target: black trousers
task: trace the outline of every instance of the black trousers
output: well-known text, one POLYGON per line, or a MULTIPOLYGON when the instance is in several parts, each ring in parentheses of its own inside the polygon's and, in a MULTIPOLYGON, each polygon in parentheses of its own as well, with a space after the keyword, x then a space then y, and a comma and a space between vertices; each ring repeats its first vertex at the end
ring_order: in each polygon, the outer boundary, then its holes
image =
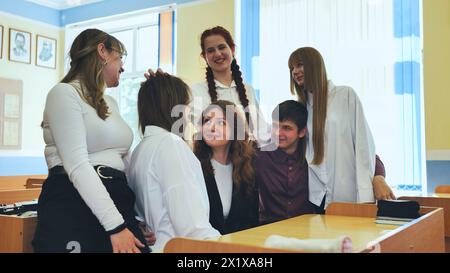
MULTIPOLYGON (((66 173, 62 167, 54 167, 49 172, 49 176, 43 185, 42 191, 38 203, 38 222, 33 243, 34 252, 55 253, 79 252, 86 253, 112 253, 112 247, 109 234, 104 229, 97 218, 83 200, 66 173)), ((125 174, 117 170, 107 167, 101 166, 100 177, 116 207, 123 217, 127 227, 146 247, 140 250, 143 252, 149 252, 148 246, 135 218, 136 215, 134 210, 135 196, 131 189, 128 186, 125 174)), ((96 171, 99 166, 95 167, 96 171)))

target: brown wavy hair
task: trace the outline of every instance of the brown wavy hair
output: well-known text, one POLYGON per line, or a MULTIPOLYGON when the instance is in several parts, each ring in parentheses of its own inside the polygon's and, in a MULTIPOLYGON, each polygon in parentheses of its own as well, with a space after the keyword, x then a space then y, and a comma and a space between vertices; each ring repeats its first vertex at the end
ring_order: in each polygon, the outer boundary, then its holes
MULTIPOLYGON (((240 101, 244 109, 249 106, 249 101, 246 94, 246 90, 245 86, 243 82, 242 73, 239 66, 233 55, 233 60, 231 66, 232 77, 235 82, 237 92, 239 96, 240 101)), ((223 37, 230 48, 234 52, 236 46, 232 37, 229 31, 224 28, 220 26, 216 26, 216 27, 206 30, 202 33, 201 38, 201 50, 202 48, 201 56, 205 59, 205 40, 210 36, 215 35, 219 35, 223 37)), ((207 65, 206 72, 206 78, 208 85, 208 90, 212 103, 218 100, 216 86, 212 69, 207 65)), ((249 113, 246 111, 245 116, 247 123, 249 123, 249 113)))
MULTIPOLYGON (((255 173, 252 161, 255 154, 255 145, 249 138, 248 129, 243 118, 241 116, 236 110, 236 105, 231 102, 223 100, 219 100, 210 104, 203 112, 201 122, 202 126, 205 122, 205 114, 209 112, 211 109, 220 108, 226 118, 227 124, 234 124, 233 133, 233 138, 231 141, 229 154, 233 168, 232 176, 234 185, 238 190, 244 184, 249 195, 253 187, 253 184, 255 173), (242 130, 244 127, 244 139, 238 139, 238 136, 241 137, 238 130, 242 130), (233 112, 226 114, 227 111, 233 110, 233 112), (234 121, 227 120, 232 117, 234 121)), ((213 153, 211 147, 206 144, 202 135, 195 137, 194 146, 194 153, 200 161, 205 178, 210 175, 214 175, 214 170, 211 161, 213 153)), ((196 134, 202 134, 202 130, 201 130, 196 134)))
POLYGON ((308 92, 313 91, 313 127, 312 138, 314 150, 314 156, 312 164, 318 165, 322 163, 324 156, 324 141, 325 127, 327 112, 328 90, 328 83, 326 70, 323 58, 317 50, 311 47, 304 47, 296 50, 290 55, 288 63, 290 74, 291 92, 294 96, 296 93, 300 101, 306 105, 308 98, 308 92), (304 69, 304 85, 300 86, 293 80, 292 73, 294 66, 303 65, 304 69))
POLYGON ((71 61, 69 71, 61 81, 63 83, 70 83, 78 79, 81 84, 81 90, 77 90, 82 98, 91 106, 96 109, 98 116, 104 120, 109 116, 107 104, 103 97, 106 84, 103 78, 102 72, 105 64, 97 52, 97 48, 99 44, 103 43, 109 52, 116 51, 121 55, 127 55, 125 47, 119 40, 103 31, 96 29, 86 29, 77 36, 72 45, 69 53, 71 61))

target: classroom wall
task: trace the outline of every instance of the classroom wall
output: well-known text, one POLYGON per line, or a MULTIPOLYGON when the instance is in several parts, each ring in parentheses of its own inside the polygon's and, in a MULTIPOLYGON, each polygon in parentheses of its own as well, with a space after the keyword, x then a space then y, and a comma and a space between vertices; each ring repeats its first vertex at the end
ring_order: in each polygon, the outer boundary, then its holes
POLYGON ((31 166, 39 169, 45 162, 42 157, 44 144, 40 124, 42 120, 42 109, 44 108, 46 95, 51 88, 62 78, 62 69, 63 47, 61 42, 64 41, 64 32, 60 28, 9 14, 0 12, 0 24, 4 26, 3 47, 3 56, 0 60, 0 77, 19 80, 23 80, 22 123, 22 150, 0 150, 0 176, 6 172, 10 175, 14 174, 23 167, 22 164, 14 165, 14 162, 29 162, 28 159, 37 158, 39 160, 32 160, 36 166, 31 166), (30 32, 32 36, 31 47, 31 64, 15 63, 8 60, 9 45, 8 41, 9 37, 9 28, 13 28, 30 32), (58 52, 57 61, 57 69, 51 69, 35 66, 36 47, 36 36, 37 34, 57 39, 58 52), (10 166, 11 166, 15 166, 13 171, 10 166))
POLYGON ((428 191, 432 193, 437 185, 450 184, 450 109, 449 105, 450 99, 450 90, 448 79, 450 72, 449 64, 450 62, 450 0, 423 0, 423 19, 424 41, 423 61, 424 63, 424 83, 425 111, 427 158, 427 171, 428 191))
POLYGON ((425 111, 426 133, 426 144, 429 155, 428 159, 432 159, 437 157, 440 150, 441 159, 445 160, 450 160, 450 109, 449 105, 450 99, 450 86, 448 80, 450 73, 450 0, 423 0, 423 14, 424 48, 423 54, 424 68, 425 111))
MULTIPOLYGON (((0 150, 0 175, 16 175, 41 173, 47 169, 43 155, 44 146, 40 124, 46 96, 48 92, 63 76, 64 36, 64 30, 57 27, 0 11, 0 22, 5 28, 3 57, 0 61, 0 77, 24 80, 23 100, 22 149, 17 151, 0 150), (27 31, 32 33, 32 64, 10 63, 7 58, 8 47, 7 43, 8 29, 11 27, 27 31), (35 34, 57 38, 59 50, 57 60, 57 70, 38 67, 34 65, 35 51, 35 34)), ((177 33, 177 74, 189 83, 194 83, 202 80, 204 75, 203 62, 199 55, 200 51, 199 38, 202 31, 207 28, 217 25, 222 25, 234 33, 234 0, 207 0, 178 6, 177 13, 178 28, 177 33)), ((187 1, 183 0, 178 2, 182 3, 187 1)))
POLYGON ((200 35, 205 29, 220 25, 227 29, 234 35, 234 0, 212 0, 203 2, 181 5, 177 10, 177 39, 176 66, 177 75, 190 84, 205 80, 205 64, 200 55, 201 51, 200 44, 200 35))

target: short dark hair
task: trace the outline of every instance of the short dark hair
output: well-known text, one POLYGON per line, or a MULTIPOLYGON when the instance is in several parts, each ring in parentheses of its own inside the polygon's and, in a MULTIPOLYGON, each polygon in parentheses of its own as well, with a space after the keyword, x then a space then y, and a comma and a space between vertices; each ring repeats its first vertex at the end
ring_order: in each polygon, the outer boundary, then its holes
POLYGON ((293 100, 288 100, 281 103, 276 107, 272 113, 272 119, 280 122, 287 121, 291 121, 296 124, 299 130, 300 130, 306 127, 308 118, 308 112, 306 107, 303 103, 293 100))
POLYGON ((160 127, 166 129, 167 131, 171 131, 172 126, 182 115, 176 117, 172 117, 171 113, 174 107, 178 105, 187 105, 190 100, 190 93, 188 85, 178 78, 168 74, 159 72, 141 84, 141 87, 138 94, 138 101, 137 101, 139 121, 141 132, 144 133, 145 127, 151 125, 160 127))
MULTIPOLYGON (((281 103, 276 107, 272 113, 272 120, 281 122, 286 121, 290 121, 296 124, 298 131, 304 129, 307 125, 308 116, 308 112, 306 107, 303 103, 293 100, 288 100, 281 103)), ((299 155, 299 161, 298 163, 302 166, 307 163, 305 158, 306 150, 306 138, 304 137, 298 141, 297 152, 299 155)))

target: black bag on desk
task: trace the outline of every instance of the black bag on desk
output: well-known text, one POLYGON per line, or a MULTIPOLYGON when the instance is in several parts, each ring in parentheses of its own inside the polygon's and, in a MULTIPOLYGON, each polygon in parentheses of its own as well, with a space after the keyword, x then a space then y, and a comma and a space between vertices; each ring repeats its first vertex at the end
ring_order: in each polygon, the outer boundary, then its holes
POLYGON ((420 210, 420 206, 418 202, 409 200, 379 200, 377 203, 378 208, 377 217, 403 218, 404 219, 416 219, 420 217, 419 210, 420 210))

